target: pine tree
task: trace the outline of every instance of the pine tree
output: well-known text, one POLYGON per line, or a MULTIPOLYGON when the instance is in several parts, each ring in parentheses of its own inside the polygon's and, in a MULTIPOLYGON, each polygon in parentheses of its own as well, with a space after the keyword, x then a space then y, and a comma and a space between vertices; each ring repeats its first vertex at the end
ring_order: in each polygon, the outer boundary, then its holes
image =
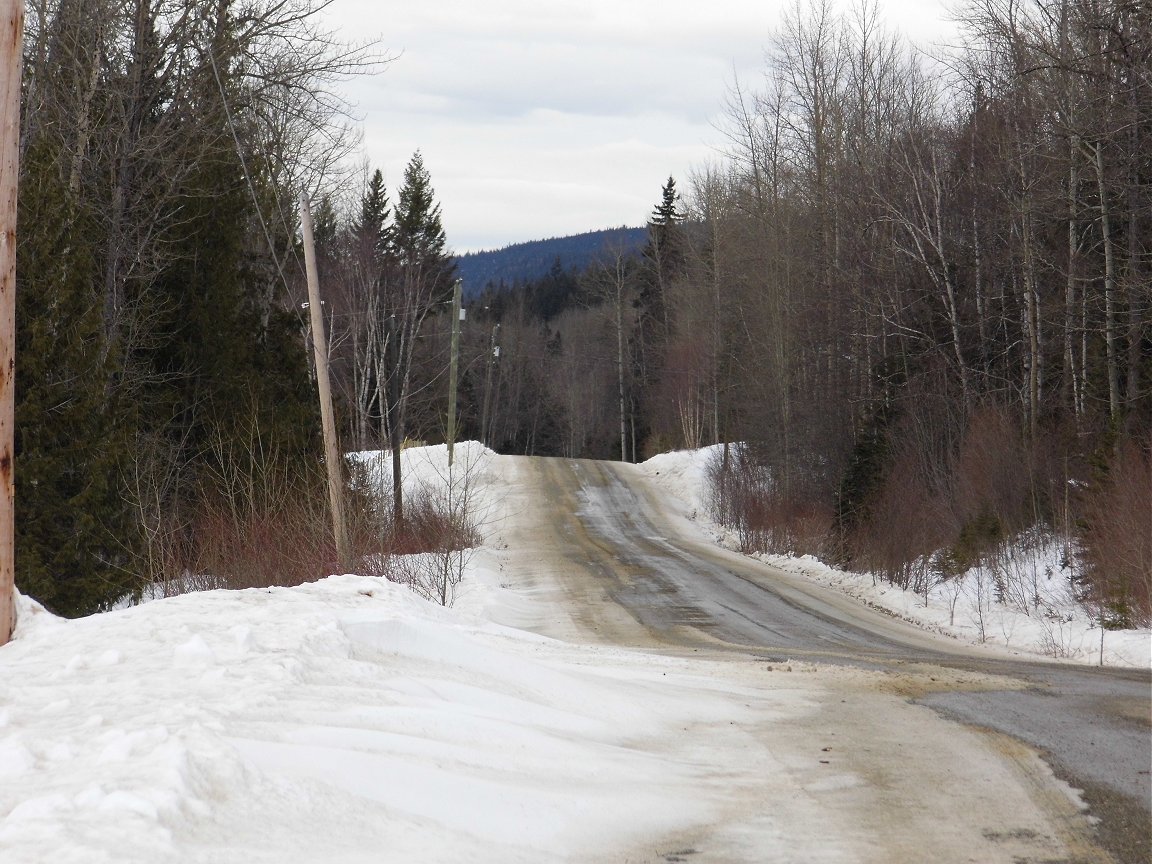
MULTIPOLYGON (((238 19, 230 4, 192 0, 181 15, 168 15, 162 3, 49 2, 29 21, 22 98, 17 387, 17 565, 20 588, 61 614, 76 615, 104 608, 137 589, 156 568, 142 562, 148 536, 143 513, 189 512, 210 483, 204 455, 211 444, 238 452, 287 454, 296 464, 275 466, 287 477, 316 460, 317 431, 298 318, 286 302, 280 263, 294 241, 291 226, 272 224, 270 239, 256 212, 276 213, 289 177, 302 177, 310 146, 329 134, 332 103, 319 82, 336 67, 364 61, 318 39, 286 54, 273 47, 308 32, 314 4, 257 4, 238 19), (165 481, 143 488, 145 475, 165 481)), ((318 227, 334 242, 336 222, 330 208, 318 227)))
POLYGON ((429 173, 418 150, 406 168, 395 212, 389 266, 385 276, 389 318, 388 351, 390 356, 386 404, 387 424, 393 456, 393 513, 397 528, 404 523, 404 513, 401 480, 400 448, 406 434, 411 394, 417 385, 412 379, 417 341, 425 319, 435 311, 444 310, 452 295, 456 267, 448 253, 440 206, 436 201, 429 173))
POLYGON ((667 299, 672 282, 683 275, 686 265, 687 242, 682 225, 683 217, 680 211, 679 198, 674 178, 670 176, 662 188, 661 199, 652 212, 648 225, 649 237, 643 251, 643 264, 638 275, 639 288, 636 302, 639 313, 632 354, 635 359, 634 377, 639 399, 645 409, 641 413, 642 437, 646 438, 652 431, 648 424, 653 413, 653 394, 658 388, 665 364, 672 328, 667 299))
POLYGON ((649 242, 645 250, 645 256, 650 262, 655 271, 655 290, 662 299, 666 292, 666 284, 683 269, 685 257, 685 239, 682 227, 683 217, 679 207, 680 196, 676 190, 675 179, 670 176, 662 189, 661 202, 654 208, 649 221, 649 242))
POLYGON ((370 252, 379 264, 386 260, 392 250, 395 230, 390 222, 391 211, 382 173, 378 168, 370 178, 367 189, 362 197, 358 216, 351 227, 354 243, 361 254, 370 252))
POLYGON ((683 218, 679 210, 679 203, 680 197, 676 189, 674 177, 670 176, 662 189, 662 196, 661 201, 654 209, 649 221, 651 225, 663 227, 679 224, 683 218))
MULTIPOLYGON (((170 233, 167 264, 147 289, 158 311, 147 350, 138 360, 158 374, 151 376, 144 395, 156 405, 165 405, 172 416, 178 416, 190 459, 213 438, 251 423, 251 411, 259 415, 262 432, 298 450, 301 444, 296 406, 278 404, 266 394, 274 385, 257 372, 267 366, 293 366, 286 359, 261 356, 268 346, 265 339, 280 309, 283 286, 253 205, 253 192, 261 200, 273 199, 275 192, 260 171, 257 153, 238 153, 216 77, 207 74, 196 83, 202 93, 191 101, 197 110, 178 123, 179 137, 196 145, 188 147, 189 161, 182 166, 173 193, 180 200, 179 223, 170 233), (241 159, 246 157, 250 168, 246 175, 241 159), (281 422, 281 411, 293 418, 281 422)), ((299 341, 292 351, 300 354, 299 341)))
POLYGON ((344 350, 336 353, 332 371, 348 402, 350 427, 357 446, 362 449, 377 447, 387 436, 384 388, 386 384, 385 358, 389 309, 384 294, 392 255, 393 230, 389 201, 381 170, 374 170, 360 198, 358 211, 345 228, 341 274, 332 282, 337 285, 336 301, 342 304, 340 320, 333 322, 333 344, 344 343, 344 350))
POLYGON ((313 221, 314 242, 318 253, 322 250, 333 251, 338 243, 340 231, 340 220, 330 195, 324 194, 315 205, 312 213, 313 221))
POLYGON ((436 201, 431 179, 420 152, 416 151, 406 167, 395 214, 395 228, 392 244, 396 260, 409 282, 417 280, 431 292, 432 302, 444 302, 450 298, 455 274, 455 264, 447 252, 446 235, 442 224, 441 207, 436 201))
POLYGON ((54 149, 43 143, 26 152, 21 182, 36 193, 20 195, 20 224, 36 229, 21 232, 18 248, 20 287, 17 309, 17 364, 16 453, 16 586, 59 614, 76 615, 98 610, 139 586, 125 565, 132 555, 128 515, 117 479, 129 455, 126 444, 129 413, 118 411, 114 395, 107 390, 112 361, 103 352, 99 268, 94 242, 96 220, 71 198, 54 149))

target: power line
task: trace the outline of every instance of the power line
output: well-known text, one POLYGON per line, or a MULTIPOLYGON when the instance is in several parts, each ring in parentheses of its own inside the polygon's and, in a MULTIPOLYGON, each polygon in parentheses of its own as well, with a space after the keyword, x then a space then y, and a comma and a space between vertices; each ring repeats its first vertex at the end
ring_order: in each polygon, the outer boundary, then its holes
POLYGON ((249 191, 272 258, 275 264, 286 293, 291 292, 261 209, 258 198, 236 129, 213 51, 209 50, 208 55, 221 98, 226 117, 227 124, 235 145, 236 150, 249 191))

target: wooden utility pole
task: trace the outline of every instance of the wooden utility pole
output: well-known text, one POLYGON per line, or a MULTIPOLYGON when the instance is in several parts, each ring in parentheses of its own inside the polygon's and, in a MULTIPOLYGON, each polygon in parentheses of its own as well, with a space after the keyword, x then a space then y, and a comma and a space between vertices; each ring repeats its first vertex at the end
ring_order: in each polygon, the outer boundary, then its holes
POLYGON ((299 201, 306 269, 310 317, 318 393, 320 402, 325 458, 334 535, 340 567, 347 568, 353 563, 343 513, 343 478, 341 468, 341 456, 337 442, 328 366, 328 353, 319 291, 312 222, 307 193, 301 191, 299 201))
POLYGON ((462 302, 462 280, 457 280, 454 286, 453 303, 452 307, 451 354, 449 374, 449 395, 447 425, 447 433, 446 437, 449 468, 453 465, 456 430, 456 420, 459 352, 460 322, 463 317, 462 302))
POLYGON ((401 383, 399 370, 401 354, 399 343, 401 329, 394 314, 388 317, 386 349, 390 370, 385 388, 385 408, 389 437, 392 467, 393 505, 393 533, 399 536, 404 526, 404 510, 402 476, 402 452, 403 441, 400 428, 400 403, 401 383))
POLYGON ((24 6, 22 0, 0 0, 0 147, 0 646, 10 641, 15 626, 14 547, 14 466, 16 231, 18 177, 20 93, 24 6))
POLYGON ((490 343, 485 372, 485 381, 481 422, 481 440, 486 446, 490 445, 489 418, 491 399, 492 375, 495 362, 499 355, 499 349, 497 342, 500 324, 496 323, 492 327, 490 343))

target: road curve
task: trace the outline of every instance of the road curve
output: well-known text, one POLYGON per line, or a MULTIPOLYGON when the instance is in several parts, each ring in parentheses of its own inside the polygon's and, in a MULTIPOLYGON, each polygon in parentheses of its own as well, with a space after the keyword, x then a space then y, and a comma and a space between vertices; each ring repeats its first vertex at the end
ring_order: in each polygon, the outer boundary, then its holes
POLYGON ((1001 658, 978 652, 924 632, 844 596, 719 547, 678 527, 660 496, 634 466, 593 460, 527 459, 542 503, 538 521, 552 533, 547 555, 564 559, 560 590, 573 623, 588 638, 619 644, 678 649, 720 648, 770 658, 857 665, 875 669, 950 668, 1011 679, 1005 689, 951 690, 944 686, 911 696, 950 718, 1003 733, 1037 750, 1060 777, 1082 791, 1093 815, 1100 819, 1099 842, 1123 864, 1152 861, 1152 674, 1147 670, 1107 669, 1001 658))

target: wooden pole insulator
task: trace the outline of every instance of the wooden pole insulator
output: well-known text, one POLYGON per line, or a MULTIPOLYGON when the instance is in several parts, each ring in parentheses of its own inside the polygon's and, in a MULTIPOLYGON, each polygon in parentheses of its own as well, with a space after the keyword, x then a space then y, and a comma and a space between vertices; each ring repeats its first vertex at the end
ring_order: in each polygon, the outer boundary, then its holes
POLYGON ((0 0, 0 109, 0 646, 10 641, 15 625, 14 497, 15 389, 16 232, 20 119, 20 92, 24 7, 22 0, 0 0))

